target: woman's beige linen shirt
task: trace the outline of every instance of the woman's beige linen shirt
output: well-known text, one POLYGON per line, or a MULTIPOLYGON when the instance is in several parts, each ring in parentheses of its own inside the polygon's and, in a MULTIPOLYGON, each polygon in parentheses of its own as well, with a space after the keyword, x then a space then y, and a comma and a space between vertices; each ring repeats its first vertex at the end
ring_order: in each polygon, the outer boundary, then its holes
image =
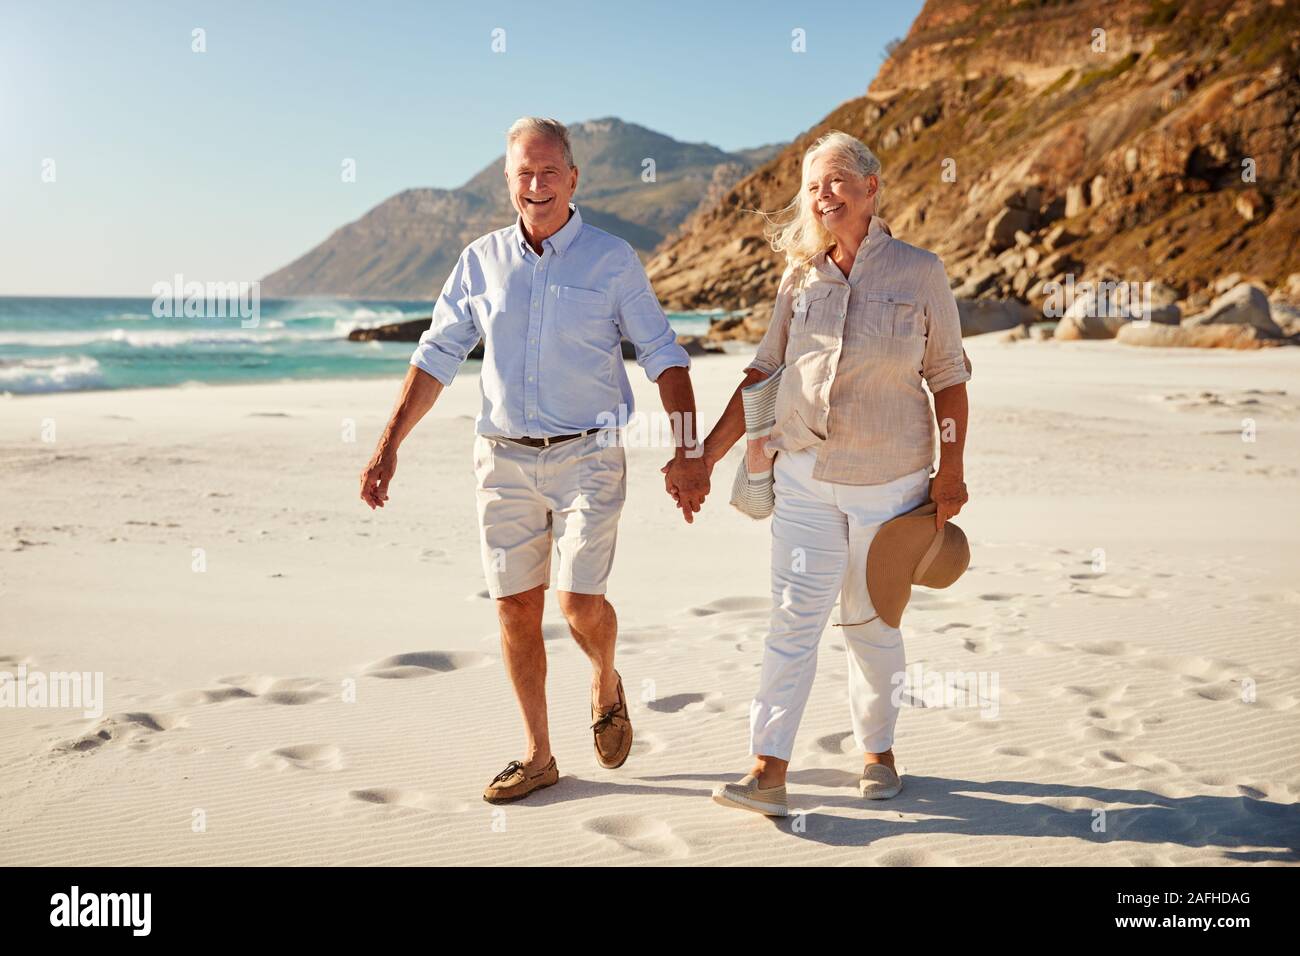
POLYGON ((923 380, 932 394, 970 379, 970 364, 962 347, 959 313, 940 257, 894 238, 884 220, 873 216, 847 280, 824 251, 804 269, 786 268, 778 290, 772 320, 749 367, 770 373, 785 363, 776 403, 776 422, 768 446, 769 452, 818 447, 814 477, 829 482, 856 485, 881 484, 934 464, 936 428, 923 380))

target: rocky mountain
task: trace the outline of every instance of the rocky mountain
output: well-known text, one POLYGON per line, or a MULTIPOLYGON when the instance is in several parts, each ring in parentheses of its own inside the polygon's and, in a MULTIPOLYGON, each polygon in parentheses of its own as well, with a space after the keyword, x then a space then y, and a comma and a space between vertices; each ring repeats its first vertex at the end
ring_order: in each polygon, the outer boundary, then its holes
MULTIPOLYGON (((384 299, 431 299, 465 245, 475 238, 514 220, 502 172, 504 153, 458 189, 407 189, 340 229, 308 253, 262 280, 261 293, 269 298, 313 295, 384 299)), ((773 157, 784 144, 729 153, 707 144, 683 142, 614 117, 570 124, 571 145, 581 174, 577 195, 585 220, 625 239, 645 256, 698 207, 716 202, 750 170, 773 157), (646 158, 654 159, 654 181, 643 180, 646 158)))
POLYGON ((881 213, 897 237, 942 254, 959 298, 1016 300, 1027 315, 1041 315, 1045 283, 1066 277, 1154 282, 1160 305, 1181 301, 1184 311, 1208 307, 1216 280, 1232 272, 1275 289, 1300 269, 1300 118, 1300 5, 1289 0, 928 0, 905 39, 895 46, 865 95, 841 104, 766 164, 746 176, 713 207, 695 214, 646 265, 666 308, 752 308, 760 330, 784 265, 762 238, 763 221, 753 210, 776 211, 796 193, 803 150, 823 132, 837 128, 863 139, 883 161, 881 213))

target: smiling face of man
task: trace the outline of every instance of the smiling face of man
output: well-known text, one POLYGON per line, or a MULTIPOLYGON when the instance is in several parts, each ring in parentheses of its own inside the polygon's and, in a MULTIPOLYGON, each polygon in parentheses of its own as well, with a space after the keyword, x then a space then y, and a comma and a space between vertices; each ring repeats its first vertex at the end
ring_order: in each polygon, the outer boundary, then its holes
POLYGON ((821 153, 814 156, 810 165, 806 182, 807 198, 819 222, 833 234, 846 234, 865 225, 875 212, 875 199, 879 182, 875 175, 863 177, 844 168, 842 163, 833 153, 821 153))
POLYGON ((507 152, 505 173, 513 205, 522 217, 524 226, 530 238, 537 241, 555 233, 567 222, 569 215, 568 204, 576 189, 578 178, 578 169, 567 165, 561 144, 551 136, 534 133, 521 136, 510 144, 507 152))

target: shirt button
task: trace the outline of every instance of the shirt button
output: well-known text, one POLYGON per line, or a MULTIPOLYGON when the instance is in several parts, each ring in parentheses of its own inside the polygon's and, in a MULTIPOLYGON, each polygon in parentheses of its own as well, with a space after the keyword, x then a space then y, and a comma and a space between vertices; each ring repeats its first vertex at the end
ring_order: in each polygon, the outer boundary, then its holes
POLYGON ((529 375, 528 380, 529 382, 533 382, 534 380, 534 376, 529 375))
POLYGON ((535 338, 530 339, 530 343, 536 345, 538 340, 535 338))

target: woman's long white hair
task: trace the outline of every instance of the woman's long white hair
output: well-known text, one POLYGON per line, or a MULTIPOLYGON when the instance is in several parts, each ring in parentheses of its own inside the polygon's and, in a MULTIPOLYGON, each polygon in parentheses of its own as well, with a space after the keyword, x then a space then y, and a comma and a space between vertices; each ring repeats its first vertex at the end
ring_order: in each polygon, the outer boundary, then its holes
MULTIPOLYGON (((879 160, 861 140, 841 131, 833 130, 818 138, 803 155, 800 185, 796 195, 787 205, 772 215, 760 211, 767 223, 765 233, 774 250, 785 253, 787 266, 800 270, 815 256, 835 244, 835 238, 821 223, 807 188, 810 167, 815 157, 824 152, 831 155, 835 168, 860 177, 877 176, 879 181, 881 165, 879 160)), ((880 192, 879 186, 875 198, 875 209, 879 210, 880 192)))

